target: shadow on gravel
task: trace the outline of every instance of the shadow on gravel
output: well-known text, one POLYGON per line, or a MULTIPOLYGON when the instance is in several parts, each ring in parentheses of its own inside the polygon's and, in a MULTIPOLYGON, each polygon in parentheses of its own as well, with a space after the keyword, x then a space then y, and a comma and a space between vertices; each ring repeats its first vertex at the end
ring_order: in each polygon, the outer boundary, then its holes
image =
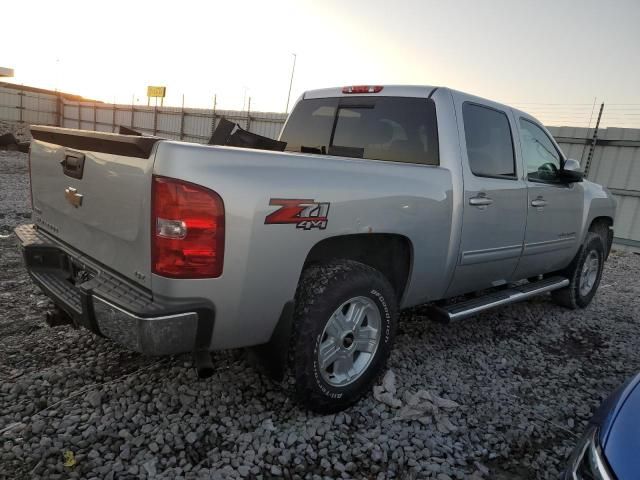
POLYGON ((607 344, 602 335, 596 331, 590 330, 568 331, 559 342, 549 343, 544 346, 544 351, 551 355, 568 358, 573 358, 588 357, 592 355, 597 351, 606 348, 607 344))

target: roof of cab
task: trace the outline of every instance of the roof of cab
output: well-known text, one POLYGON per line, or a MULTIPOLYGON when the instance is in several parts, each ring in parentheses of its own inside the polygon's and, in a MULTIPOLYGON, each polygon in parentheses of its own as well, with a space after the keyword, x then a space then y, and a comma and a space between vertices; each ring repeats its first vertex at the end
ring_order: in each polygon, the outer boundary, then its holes
POLYGON ((342 92, 344 87, 337 87, 321 89, 306 91, 302 97, 303 99, 322 98, 349 96, 347 97, 367 95, 389 96, 406 97, 422 97, 427 98, 437 87, 432 86, 400 85, 383 85, 383 90, 379 93, 368 93, 358 94, 352 93, 346 94, 342 92))
POLYGON ((373 95, 380 96, 412 97, 423 98, 429 98, 437 89, 447 90, 461 93, 482 103, 486 102, 505 109, 511 109, 515 114, 534 119, 539 122, 536 118, 524 111, 523 111, 506 104, 482 97, 465 92, 455 90, 447 87, 443 87, 423 85, 382 85, 383 89, 378 93, 364 93, 360 94, 348 93, 343 93, 343 87, 336 87, 312 90, 307 91, 303 93, 300 99, 328 98, 337 97, 369 96, 373 95))

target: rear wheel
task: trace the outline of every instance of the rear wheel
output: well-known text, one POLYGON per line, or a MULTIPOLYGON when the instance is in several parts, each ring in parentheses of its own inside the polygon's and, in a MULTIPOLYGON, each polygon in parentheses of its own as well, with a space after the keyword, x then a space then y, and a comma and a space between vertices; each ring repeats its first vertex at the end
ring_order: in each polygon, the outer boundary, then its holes
POLYGON ((354 403, 368 392, 383 369, 391 349, 395 331, 397 311, 395 294, 389 282, 379 271, 358 262, 344 260, 311 267, 305 271, 297 293, 295 317, 289 356, 289 372, 295 382, 295 397, 301 404, 317 412, 328 413, 341 410, 354 403))
POLYGON ((562 306, 573 309, 586 307, 591 301, 595 294, 600 283, 603 267, 605 255, 605 248, 601 236, 593 232, 588 232, 585 242, 578 255, 565 271, 560 273, 568 278, 570 283, 567 287, 552 292, 552 297, 555 302, 562 306))

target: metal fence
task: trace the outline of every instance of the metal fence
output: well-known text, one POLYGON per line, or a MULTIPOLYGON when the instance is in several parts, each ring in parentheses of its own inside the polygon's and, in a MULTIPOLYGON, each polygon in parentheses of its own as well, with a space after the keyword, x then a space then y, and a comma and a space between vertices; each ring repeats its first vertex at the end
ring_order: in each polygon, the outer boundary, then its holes
POLYGON ((595 145, 593 141, 593 129, 570 127, 548 127, 567 156, 579 160, 586 170, 588 179, 607 187, 618 201, 614 230, 616 243, 640 248, 640 129, 618 128, 609 127, 598 132, 595 145), (590 148, 592 151, 591 163, 588 162, 590 148))
POLYGON ((280 113, 225 110, 176 107, 154 107, 135 105, 112 104, 97 102, 69 100, 62 94, 35 92, 27 90, 0 87, 0 120, 52 125, 89 130, 115 132, 120 125, 146 133, 173 139, 204 143, 208 141, 219 120, 223 117, 239 124, 242 128, 258 134, 273 138, 277 137, 286 118, 286 114, 280 113))
MULTIPOLYGON (((121 125, 146 133, 159 135, 168 138, 204 143, 208 141, 219 119, 223 117, 235 122, 249 131, 273 138, 277 138, 287 114, 176 107, 151 107, 135 105, 109 104, 76 100, 67 95, 33 89, 5 88, 0 86, 0 120, 38 124, 45 124, 100 131, 114 131, 121 125)), ((580 161, 587 172, 587 178, 607 187, 618 200, 617 217, 615 221, 615 239, 617 243, 640 248, 640 129, 612 128, 600 129, 594 142, 594 129, 571 127, 548 127, 567 155, 580 161)))
POLYGON ((12 89, 0 87, 0 120, 19 122, 25 122, 31 124, 39 124, 60 125, 60 108, 58 96, 23 90, 12 89))

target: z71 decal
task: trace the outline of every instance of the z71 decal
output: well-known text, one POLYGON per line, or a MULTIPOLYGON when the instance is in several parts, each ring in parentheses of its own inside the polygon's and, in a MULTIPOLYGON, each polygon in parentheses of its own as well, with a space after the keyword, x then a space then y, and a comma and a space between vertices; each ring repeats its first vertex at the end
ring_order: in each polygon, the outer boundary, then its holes
POLYGON ((275 199, 271 198, 269 204, 271 206, 280 206, 280 208, 265 217, 265 224, 296 224, 296 228, 300 229, 309 230, 316 228, 321 229, 326 229, 328 221, 329 202, 316 202, 311 199, 275 199))

